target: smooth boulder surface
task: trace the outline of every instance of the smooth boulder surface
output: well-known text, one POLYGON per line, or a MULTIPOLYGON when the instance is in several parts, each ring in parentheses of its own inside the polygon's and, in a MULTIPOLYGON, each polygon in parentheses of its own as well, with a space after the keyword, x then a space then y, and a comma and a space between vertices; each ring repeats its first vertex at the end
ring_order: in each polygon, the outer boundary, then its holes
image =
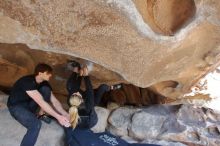
POLYGON ((108 123, 107 122, 108 117, 110 113, 110 111, 108 109, 100 107, 95 107, 95 111, 96 111, 98 117, 98 121, 96 125, 90 129, 95 133, 100 133, 105 131, 108 123))
POLYGON ((140 108, 128 107, 121 107, 113 111, 109 118, 109 126, 110 132, 116 135, 121 136, 125 139, 131 142, 135 140, 142 143, 150 143, 166 145, 178 145, 179 142, 181 146, 182 145, 207 145, 218 146, 220 143, 220 132, 219 128, 220 126, 220 121, 219 119, 220 113, 206 108, 189 105, 159 105, 155 106, 152 106, 140 108), (178 142, 173 144, 172 142, 178 142))

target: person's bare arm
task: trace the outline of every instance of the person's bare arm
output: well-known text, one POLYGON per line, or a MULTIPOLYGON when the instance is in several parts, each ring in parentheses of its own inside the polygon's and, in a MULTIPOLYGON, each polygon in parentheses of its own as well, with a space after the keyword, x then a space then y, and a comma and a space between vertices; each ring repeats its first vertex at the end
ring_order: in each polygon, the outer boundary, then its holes
POLYGON ((51 102, 53 106, 57 111, 58 112, 69 119, 69 115, 63 108, 61 104, 54 95, 55 94, 51 93, 51 102))
POLYGON ((66 117, 59 114, 45 101, 44 100, 40 93, 36 90, 32 90, 30 91, 26 91, 26 92, 40 107, 46 112, 58 120, 60 124, 66 127, 69 127, 70 125, 69 121, 66 117))

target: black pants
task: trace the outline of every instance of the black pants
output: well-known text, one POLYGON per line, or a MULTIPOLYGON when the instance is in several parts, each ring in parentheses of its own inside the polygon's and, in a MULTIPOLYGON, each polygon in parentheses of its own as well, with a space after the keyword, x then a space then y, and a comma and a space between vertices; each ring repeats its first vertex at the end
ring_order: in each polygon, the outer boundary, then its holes
MULTIPOLYGON (((81 110, 79 108, 79 112, 80 120, 77 126, 77 128, 86 129, 92 128, 97 122, 98 120, 97 114, 96 113, 94 107, 99 104, 104 93, 109 91, 110 90, 109 86, 108 86, 104 84, 100 85, 97 89, 93 90, 93 89, 89 76, 84 77, 84 78, 86 89, 83 93, 81 90, 82 97, 83 96, 85 107, 85 108, 81 110)), ((66 143, 69 145, 73 145, 74 141, 74 140, 72 137, 72 133, 74 129, 70 128, 64 128, 66 135, 66 143)), ((70 96, 68 99, 69 100, 70 96)), ((77 88, 79 88, 78 86, 77 88)))

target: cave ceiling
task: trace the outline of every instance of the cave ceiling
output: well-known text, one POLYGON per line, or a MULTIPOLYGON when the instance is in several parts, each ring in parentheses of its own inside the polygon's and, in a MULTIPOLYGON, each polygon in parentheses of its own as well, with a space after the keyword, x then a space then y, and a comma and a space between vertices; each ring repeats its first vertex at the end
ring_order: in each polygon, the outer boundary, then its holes
POLYGON ((220 41, 220 1, 216 0, 174 0, 91 0, 47 0, 43 1, 33 0, 0 0, 0 72, 2 74, 0 78, 0 86, 12 86, 14 80, 25 74, 32 72, 35 64, 41 62, 45 62, 51 65, 55 68, 55 73, 52 83, 55 88, 59 92, 63 92, 66 79, 70 73, 66 69, 66 62, 71 59, 75 59, 82 63, 91 61, 94 65, 94 69, 91 73, 95 87, 101 83, 113 84, 121 82, 134 84, 139 87, 149 87, 163 95, 173 98, 179 97, 186 92, 206 74, 215 68, 219 65, 220 41))

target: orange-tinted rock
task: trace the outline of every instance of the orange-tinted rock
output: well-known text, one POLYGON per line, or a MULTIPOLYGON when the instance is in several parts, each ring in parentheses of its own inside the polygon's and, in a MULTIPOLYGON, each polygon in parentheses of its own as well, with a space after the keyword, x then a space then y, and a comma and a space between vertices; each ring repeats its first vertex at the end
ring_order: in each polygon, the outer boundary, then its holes
POLYGON ((0 80, 0 86, 9 87, 15 82, 15 80, 19 78, 22 74, 26 74, 28 72, 26 68, 22 66, 16 65, 2 58, 0 58, 0 75, 1 73, 0 80))
POLYGON ((139 87, 133 86, 135 85, 127 84, 123 84, 122 86, 122 90, 123 90, 126 96, 126 103, 136 105, 141 105, 142 103, 141 95, 139 87))
MULTIPOLYGON (((1 53, 0 62, 0 87, 10 88, 19 77, 29 74, 33 74, 34 68, 38 63, 43 62, 48 64, 52 66, 53 70, 53 74, 51 82, 52 87, 55 93, 62 94, 66 95, 66 79, 70 76, 71 72, 67 67, 67 60, 76 60, 83 64, 84 64, 88 61, 66 55, 36 50, 33 50, 22 44, 4 44, 0 43, 0 55, 1 53)), ((101 84, 105 83, 111 85, 109 84, 114 84, 120 82, 125 82, 119 75, 100 66, 96 64, 93 64, 93 69, 90 74, 94 88, 101 84)))
POLYGON ((147 88, 140 88, 142 101, 142 105, 147 105, 158 104, 162 104, 166 102, 166 97, 162 96, 158 94, 160 92, 155 92, 147 88))
POLYGON ((102 104, 106 105, 109 102, 114 102, 120 105, 132 105, 139 106, 144 105, 142 106, 156 104, 161 104, 166 102, 166 98, 147 88, 140 88, 131 84, 122 84, 122 88, 115 90, 111 91, 107 94, 104 95, 102 102, 102 104))
POLYGON ((125 93, 121 90, 114 90, 116 91, 112 91, 107 95, 103 97, 104 99, 105 100, 101 102, 104 102, 105 106, 108 102, 114 102, 120 105, 124 105, 126 102, 126 97, 125 93))
POLYGON ((196 9, 195 5, 194 0, 156 0, 134 0, 135 3, 142 16, 144 19, 150 26, 155 32, 164 34, 165 35, 172 35, 178 30, 189 20, 195 15, 196 9))

